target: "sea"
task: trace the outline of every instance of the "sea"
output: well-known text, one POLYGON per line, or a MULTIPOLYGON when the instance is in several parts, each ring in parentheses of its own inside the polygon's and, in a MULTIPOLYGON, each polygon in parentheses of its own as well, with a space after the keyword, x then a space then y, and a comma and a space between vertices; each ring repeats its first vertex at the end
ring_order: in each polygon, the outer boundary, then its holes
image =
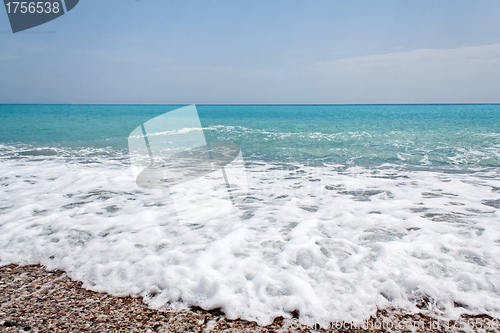
MULTIPOLYGON (((457 105, 195 105, 206 142, 227 142, 240 146, 248 188, 225 211, 193 199, 191 209, 201 219, 180 221, 168 188, 150 189, 138 186, 129 149, 129 135, 145 122, 186 106, 182 105, 0 105, 0 264, 42 264, 50 270, 60 269, 89 289, 117 295, 141 296, 150 307, 169 311, 193 307, 222 310, 229 319, 241 318, 267 325, 278 317, 297 317, 301 323, 326 326, 335 321, 363 321, 380 309, 394 308, 410 312, 427 312, 451 320, 465 314, 500 317, 500 104, 457 105)), ((192 198, 188 187, 183 197, 192 198)))

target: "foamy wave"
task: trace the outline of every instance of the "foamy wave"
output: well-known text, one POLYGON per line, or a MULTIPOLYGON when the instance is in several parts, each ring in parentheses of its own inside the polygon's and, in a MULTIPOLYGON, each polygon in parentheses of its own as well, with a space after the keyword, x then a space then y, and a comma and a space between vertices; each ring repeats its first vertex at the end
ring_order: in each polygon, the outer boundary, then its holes
POLYGON ((454 133, 448 137, 434 131, 415 132, 399 131, 378 132, 358 131, 347 131, 332 133, 301 131, 293 132, 270 129, 249 128, 242 126, 225 126, 220 125, 204 128, 206 132, 211 133, 215 139, 212 141, 229 140, 238 142, 247 156, 255 156, 260 159, 289 159, 301 161, 314 159, 333 160, 344 163, 349 161, 362 164, 382 164, 386 162, 397 163, 402 161, 407 164, 418 165, 467 165, 500 166, 500 145, 496 133, 454 133))
POLYGON ((142 295, 153 308, 177 308, 192 305, 208 308, 221 308, 229 318, 241 318, 268 324, 277 316, 291 317, 291 311, 298 310, 300 321, 307 324, 366 319, 378 309, 391 306, 414 311, 431 311, 452 319, 463 313, 500 316, 500 211, 500 174, 497 168, 483 168, 465 173, 459 169, 451 169, 447 172, 412 170, 388 163, 375 168, 337 164, 310 166, 294 163, 267 163, 250 160, 247 169, 251 193, 231 211, 203 223, 194 224, 177 222, 171 200, 165 192, 145 190, 137 187, 130 171, 123 163, 101 156, 98 164, 79 163, 87 157, 60 160, 49 157, 40 160, 33 158, 4 159, 0 165, 0 185, 3 199, 0 205, 0 263, 42 264, 67 271, 71 278, 83 281, 87 288, 119 295, 142 295))
POLYGON ((101 158, 105 160, 109 160, 118 159, 126 162, 129 158, 128 153, 125 149, 121 149, 113 147, 71 147, 37 146, 26 144, 0 144, 0 159, 4 160, 13 159, 38 160, 68 160, 73 159, 82 162, 82 158, 94 158, 95 162, 101 158))

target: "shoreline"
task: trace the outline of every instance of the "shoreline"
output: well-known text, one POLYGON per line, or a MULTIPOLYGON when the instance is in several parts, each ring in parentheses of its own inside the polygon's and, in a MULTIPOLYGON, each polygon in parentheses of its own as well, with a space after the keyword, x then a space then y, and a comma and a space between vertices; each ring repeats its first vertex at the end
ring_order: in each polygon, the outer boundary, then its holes
POLYGON ((310 327, 301 324, 295 319, 276 318, 272 324, 267 326, 244 320, 228 320, 220 310, 204 310, 198 307, 192 307, 188 310, 176 311, 164 311, 151 309, 139 298, 114 296, 84 289, 81 282, 73 281, 63 271, 48 271, 41 265, 18 266, 14 264, 0 267, 0 323, 1 331, 10 332, 51 332, 55 331, 64 332, 102 331, 117 332, 272 332, 445 332, 472 332, 480 330, 484 332, 500 332, 500 320, 484 315, 470 316, 464 315, 457 321, 443 322, 424 313, 409 314, 393 309, 378 310, 377 315, 361 324, 355 325, 339 322, 330 324, 330 328, 310 327))

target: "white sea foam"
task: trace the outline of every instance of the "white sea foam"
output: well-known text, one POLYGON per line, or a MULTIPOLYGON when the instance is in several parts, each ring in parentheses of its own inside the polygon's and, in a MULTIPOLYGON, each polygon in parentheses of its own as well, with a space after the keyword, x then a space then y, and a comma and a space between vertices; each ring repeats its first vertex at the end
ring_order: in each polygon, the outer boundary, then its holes
POLYGON ((427 309, 448 318, 455 318, 462 313, 500 315, 500 174, 498 168, 486 168, 469 173, 410 170, 388 164, 376 168, 348 167, 341 165, 312 166, 293 164, 248 163, 247 170, 250 192, 243 202, 224 214, 202 223, 179 223, 168 195, 163 192, 142 189, 136 186, 132 174, 120 156, 86 155, 82 153, 72 159, 40 154, 22 154, 0 160, 0 263, 43 264, 49 268, 66 270, 71 278, 83 281, 85 287, 118 295, 143 295, 150 306, 176 308, 194 305, 208 309, 221 308, 229 318, 244 318, 268 325, 276 316, 291 317, 291 311, 298 310, 300 321, 307 324, 366 319, 378 309, 393 306, 415 311, 426 304, 427 309))
POLYGON ((495 133, 470 133, 466 131, 459 133, 453 139, 431 131, 389 131, 385 132, 377 131, 347 131, 331 133, 300 131, 290 132, 286 129, 270 129, 250 128, 242 126, 230 126, 217 125, 204 128, 207 134, 212 131, 221 138, 233 140, 237 137, 245 142, 245 149, 249 150, 251 155, 257 154, 268 158, 278 156, 286 159, 288 152, 293 157, 312 158, 339 158, 345 160, 353 160, 361 158, 400 161, 416 164, 420 163, 425 164, 436 163, 462 165, 477 164, 487 166, 500 166, 499 144, 493 140, 499 136, 495 133))

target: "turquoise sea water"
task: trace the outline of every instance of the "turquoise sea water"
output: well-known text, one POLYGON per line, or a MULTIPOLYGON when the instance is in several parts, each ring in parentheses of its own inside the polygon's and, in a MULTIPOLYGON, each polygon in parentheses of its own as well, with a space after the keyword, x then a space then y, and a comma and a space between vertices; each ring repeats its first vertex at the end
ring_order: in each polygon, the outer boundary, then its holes
MULTIPOLYGON (((198 113, 208 141, 222 141, 229 140, 241 146, 245 157, 272 160, 326 161, 364 165, 369 164, 400 163, 413 165, 500 166, 498 151, 500 144, 500 105, 198 105, 198 113)), ((174 105, 0 105, 0 143, 18 146, 76 148, 91 147, 127 150, 127 135, 141 123, 161 114, 181 107, 174 105)))
POLYGON ((245 164, 232 163, 207 175, 166 188, 140 187, 128 151, 128 136, 140 124, 181 106, 169 105, 0 105, 0 264, 42 264, 51 269, 61 269, 90 289, 121 295, 141 296, 153 308, 185 308, 193 305, 208 309, 220 308, 229 319, 242 318, 269 325, 276 317, 290 318, 298 313, 300 322, 328 326, 331 321, 363 321, 376 314, 377 309, 397 308, 410 312, 425 312, 446 319, 457 319, 461 314, 500 316, 500 105, 201 105, 196 107, 207 142, 229 141, 240 145, 245 164))

